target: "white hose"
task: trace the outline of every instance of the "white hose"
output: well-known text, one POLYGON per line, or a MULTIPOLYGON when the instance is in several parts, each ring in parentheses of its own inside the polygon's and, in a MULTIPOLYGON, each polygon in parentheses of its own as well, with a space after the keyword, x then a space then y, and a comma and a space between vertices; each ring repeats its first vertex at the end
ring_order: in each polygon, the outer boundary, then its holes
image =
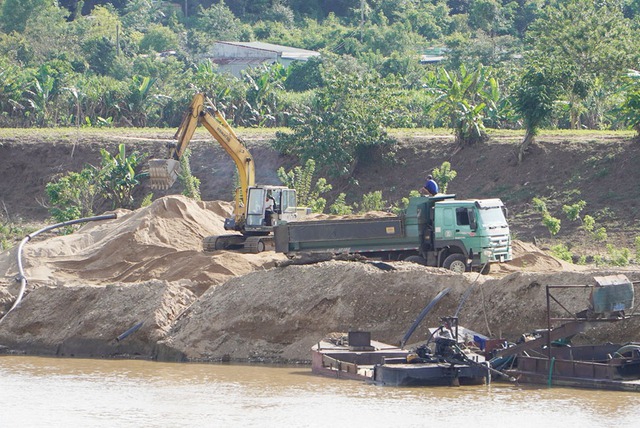
POLYGON ((22 251, 25 244, 34 237, 40 234, 53 229, 74 224, 92 221, 114 219, 118 216, 114 213, 105 215, 84 218, 63 222, 48 226, 26 236, 21 242, 18 247, 17 256, 17 264, 19 273, 15 280, 21 282, 21 286, 16 299, 12 306, 0 319, 0 323, 18 306, 22 299, 26 290, 27 280, 23 270, 22 259, 22 251))

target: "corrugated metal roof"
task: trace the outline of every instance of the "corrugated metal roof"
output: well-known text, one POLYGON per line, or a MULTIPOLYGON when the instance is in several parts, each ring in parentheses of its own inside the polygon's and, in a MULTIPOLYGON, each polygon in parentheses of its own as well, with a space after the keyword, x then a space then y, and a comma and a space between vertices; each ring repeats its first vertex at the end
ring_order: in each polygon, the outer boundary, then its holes
POLYGON ((244 47, 278 53, 281 57, 294 59, 307 58, 314 56, 320 56, 319 52, 303 49, 261 42, 238 42, 219 41, 215 42, 218 43, 244 47))

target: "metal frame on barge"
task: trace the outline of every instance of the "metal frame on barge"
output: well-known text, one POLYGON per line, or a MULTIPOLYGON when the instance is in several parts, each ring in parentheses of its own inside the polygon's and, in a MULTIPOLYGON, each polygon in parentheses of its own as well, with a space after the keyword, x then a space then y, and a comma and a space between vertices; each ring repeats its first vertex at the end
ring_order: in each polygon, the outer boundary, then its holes
POLYGON ((573 336, 603 323, 612 323, 631 319, 635 314, 626 315, 624 311, 634 307, 634 285, 623 274, 603 277, 594 277, 597 285, 546 285, 547 315, 547 329, 538 330, 523 338, 519 344, 496 352, 496 357, 491 360, 492 366, 512 376, 520 383, 543 384, 554 386, 615 390, 640 392, 640 343, 586 345, 572 346, 569 341, 573 336), (555 289, 591 288, 590 303, 589 308, 573 315, 552 293, 555 289), (563 318, 552 318, 551 313, 551 302, 555 303, 571 316, 563 318), (554 328, 555 323, 564 323, 554 328))

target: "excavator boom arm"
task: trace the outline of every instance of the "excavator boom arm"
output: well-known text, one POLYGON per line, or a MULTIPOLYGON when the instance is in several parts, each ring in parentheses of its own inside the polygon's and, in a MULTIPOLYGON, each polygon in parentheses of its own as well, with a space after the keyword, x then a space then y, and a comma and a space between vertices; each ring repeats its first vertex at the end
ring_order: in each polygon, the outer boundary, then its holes
POLYGON ((150 172, 152 187, 157 188, 169 188, 177 177, 179 166, 179 161, 187 148, 200 122, 225 150, 233 160, 238 170, 240 182, 241 199, 246 203, 248 195, 248 188, 255 185, 255 166, 251 155, 219 111, 215 110, 213 115, 204 108, 205 97, 202 93, 198 93, 194 97, 175 135, 177 143, 170 148, 168 159, 156 159, 150 161, 150 172))

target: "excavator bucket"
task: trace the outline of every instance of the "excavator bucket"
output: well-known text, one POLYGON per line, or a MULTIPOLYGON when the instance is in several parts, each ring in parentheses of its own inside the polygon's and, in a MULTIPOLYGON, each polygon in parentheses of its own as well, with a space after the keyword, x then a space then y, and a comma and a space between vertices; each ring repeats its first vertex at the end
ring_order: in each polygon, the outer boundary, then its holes
POLYGON ((177 179, 178 175, 180 172, 180 162, 173 159, 151 159, 149 162, 149 171, 152 189, 156 189, 165 190, 170 188, 177 179))

